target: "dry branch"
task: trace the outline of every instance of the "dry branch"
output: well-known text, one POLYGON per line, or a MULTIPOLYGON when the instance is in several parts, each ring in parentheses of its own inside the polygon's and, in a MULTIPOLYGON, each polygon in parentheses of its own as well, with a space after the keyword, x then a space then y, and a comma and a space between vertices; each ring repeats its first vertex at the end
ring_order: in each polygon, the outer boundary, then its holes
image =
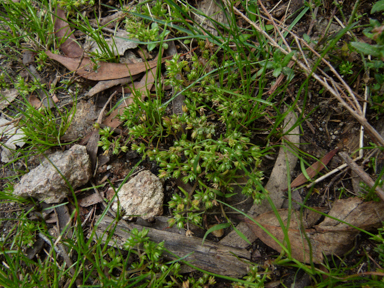
MULTIPOLYGON (((241 258, 246 259, 250 257, 248 250, 229 247, 210 241, 205 241, 202 246, 202 239, 195 237, 188 237, 178 234, 156 229, 146 228, 149 229, 148 237, 154 242, 159 243, 164 241, 166 249, 173 254, 181 258, 191 253, 192 254, 182 260, 187 261, 195 266, 213 273, 234 277, 240 277, 246 274, 248 266, 241 258)), ((131 223, 123 225, 119 222, 115 230, 112 240, 107 244, 121 249, 124 243, 130 235, 128 229, 132 229, 137 228, 140 232, 144 227, 131 223)), ((97 227, 96 235, 100 238, 104 235, 104 241, 107 237, 110 226, 115 220, 112 218, 105 216, 97 227)), ((172 255, 166 252, 166 257, 172 259, 178 259, 172 255)))

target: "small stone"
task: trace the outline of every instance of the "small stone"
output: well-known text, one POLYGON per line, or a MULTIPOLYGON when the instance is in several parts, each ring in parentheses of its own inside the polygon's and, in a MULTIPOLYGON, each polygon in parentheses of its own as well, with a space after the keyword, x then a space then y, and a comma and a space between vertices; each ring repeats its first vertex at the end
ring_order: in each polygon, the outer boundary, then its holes
POLYGON ((132 179, 128 183, 124 184, 118 193, 118 199, 112 205, 112 209, 117 212, 118 208, 118 200, 120 203, 120 213, 124 213, 123 219, 127 220, 131 220, 133 217, 138 216, 145 220, 151 220, 155 216, 163 215, 163 203, 164 195, 163 190, 163 185, 159 178, 149 171, 143 171, 138 174, 132 179))
POLYGON ((62 202, 64 198, 68 196, 71 192, 66 182, 58 172, 56 169, 57 168, 67 180, 72 187, 74 189, 87 183, 92 176, 90 159, 86 151, 86 146, 75 145, 65 152, 59 151, 47 156, 50 160, 56 167, 56 168, 46 159, 38 166, 22 177, 20 183, 15 186, 14 191, 14 195, 25 197, 32 197, 49 204, 62 202))

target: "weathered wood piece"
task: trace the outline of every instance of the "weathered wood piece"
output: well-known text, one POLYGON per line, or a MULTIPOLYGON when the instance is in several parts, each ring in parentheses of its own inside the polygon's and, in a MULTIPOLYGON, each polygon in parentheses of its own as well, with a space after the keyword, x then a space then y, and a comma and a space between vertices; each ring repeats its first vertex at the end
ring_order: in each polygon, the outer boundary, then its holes
MULTIPOLYGON (((248 250, 229 247, 207 240, 201 245, 203 239, 194 237, 188 237, 171 232, 146 228, 149 229, 148 237, 154 242, 158 243, 164 241, 166 249, 179 257, 184 257, 188 254, 193 253, 184 259, 195 266, 210 272, 237 278, 242 276, 247 273, 248 264, 240 258, 247 260, 250 256, 248 250)), ((137 228, 140 232, 144 227, 131 223, 123 223, 118 223, 111 241, 107 244, 121 249, 124 243, 130 235, 128 229, 132 229, 137 228)), ((104 233, 104 241, 107 236, 108 227, 115 219, 105 216, 101 221, 96 230, 96 236, 100 238, 104 233)), ((164 256, 171 259, 176 259, 175 257, 167 253, 164 256)), ((96 222, 100 219, 98 216, 96 222)))

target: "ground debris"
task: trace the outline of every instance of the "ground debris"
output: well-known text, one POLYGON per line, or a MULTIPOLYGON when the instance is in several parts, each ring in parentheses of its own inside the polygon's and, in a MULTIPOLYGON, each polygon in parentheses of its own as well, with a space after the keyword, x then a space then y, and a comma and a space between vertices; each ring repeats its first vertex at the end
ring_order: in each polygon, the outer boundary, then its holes
POLYGON ((91 176, 91 165, 89 157, 84 146, 74 145, 72 148, 64 152, 58 151, 48 157, 50 161, 46 159, 38 166, 22 177, 20 183, 15 186, 14 195, 25 197, 32 197, 47 203, 59 203, 71 192, 66 182, 56 169, 57 168, 66 179, 72 187, 74 189, 88 182, 91 176), (55 167, 49 162, 51 161, 55 166, 55 167))

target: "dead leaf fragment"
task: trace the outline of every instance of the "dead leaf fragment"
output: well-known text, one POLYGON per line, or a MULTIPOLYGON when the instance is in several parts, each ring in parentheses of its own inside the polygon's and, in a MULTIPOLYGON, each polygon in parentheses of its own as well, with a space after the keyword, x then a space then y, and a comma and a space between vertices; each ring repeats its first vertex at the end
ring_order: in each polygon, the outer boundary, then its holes
MULTIPOLYGON (((134 40, 139 41, 135 39, 129 39, 129 35, 127 31, 123 30, 118 30, 120 31, 117 31, 114 37, 105 40, 105 41, 108 45, 111 51, 113 51, 114 55, 116 56, 120 55, 123 56, 126 50, 130 49, 134 49, 138 47, 138 43, 131 40, 134 40)), ((99 47, 95 41, 92 41, 87 44, 91 47, 90 51, 93 52, 98 53, 102 53, 101 49, 99 47)))
POLYGON ((7 139, 7 141, 1 145, 1 160, 3 163, 7 163, 13 160, 13 153, 16 149, 16 144, 18 147, 22 147, 25 143, 23 140, 25 136, 25 135, 22 130, 14 126, 14 123, 3 118, 0 118, 0 134, 2 138, 7 139))
POLYGON ((1 111, 11 103, 19 94, 17 89, 5 89, 0 92, 0 111, 1 111))
POLYGON ((32 96, 29 96, 28 101, 34 108, 39 109, 42 105, 41 101, 34 95, 30 95, 32 96))

